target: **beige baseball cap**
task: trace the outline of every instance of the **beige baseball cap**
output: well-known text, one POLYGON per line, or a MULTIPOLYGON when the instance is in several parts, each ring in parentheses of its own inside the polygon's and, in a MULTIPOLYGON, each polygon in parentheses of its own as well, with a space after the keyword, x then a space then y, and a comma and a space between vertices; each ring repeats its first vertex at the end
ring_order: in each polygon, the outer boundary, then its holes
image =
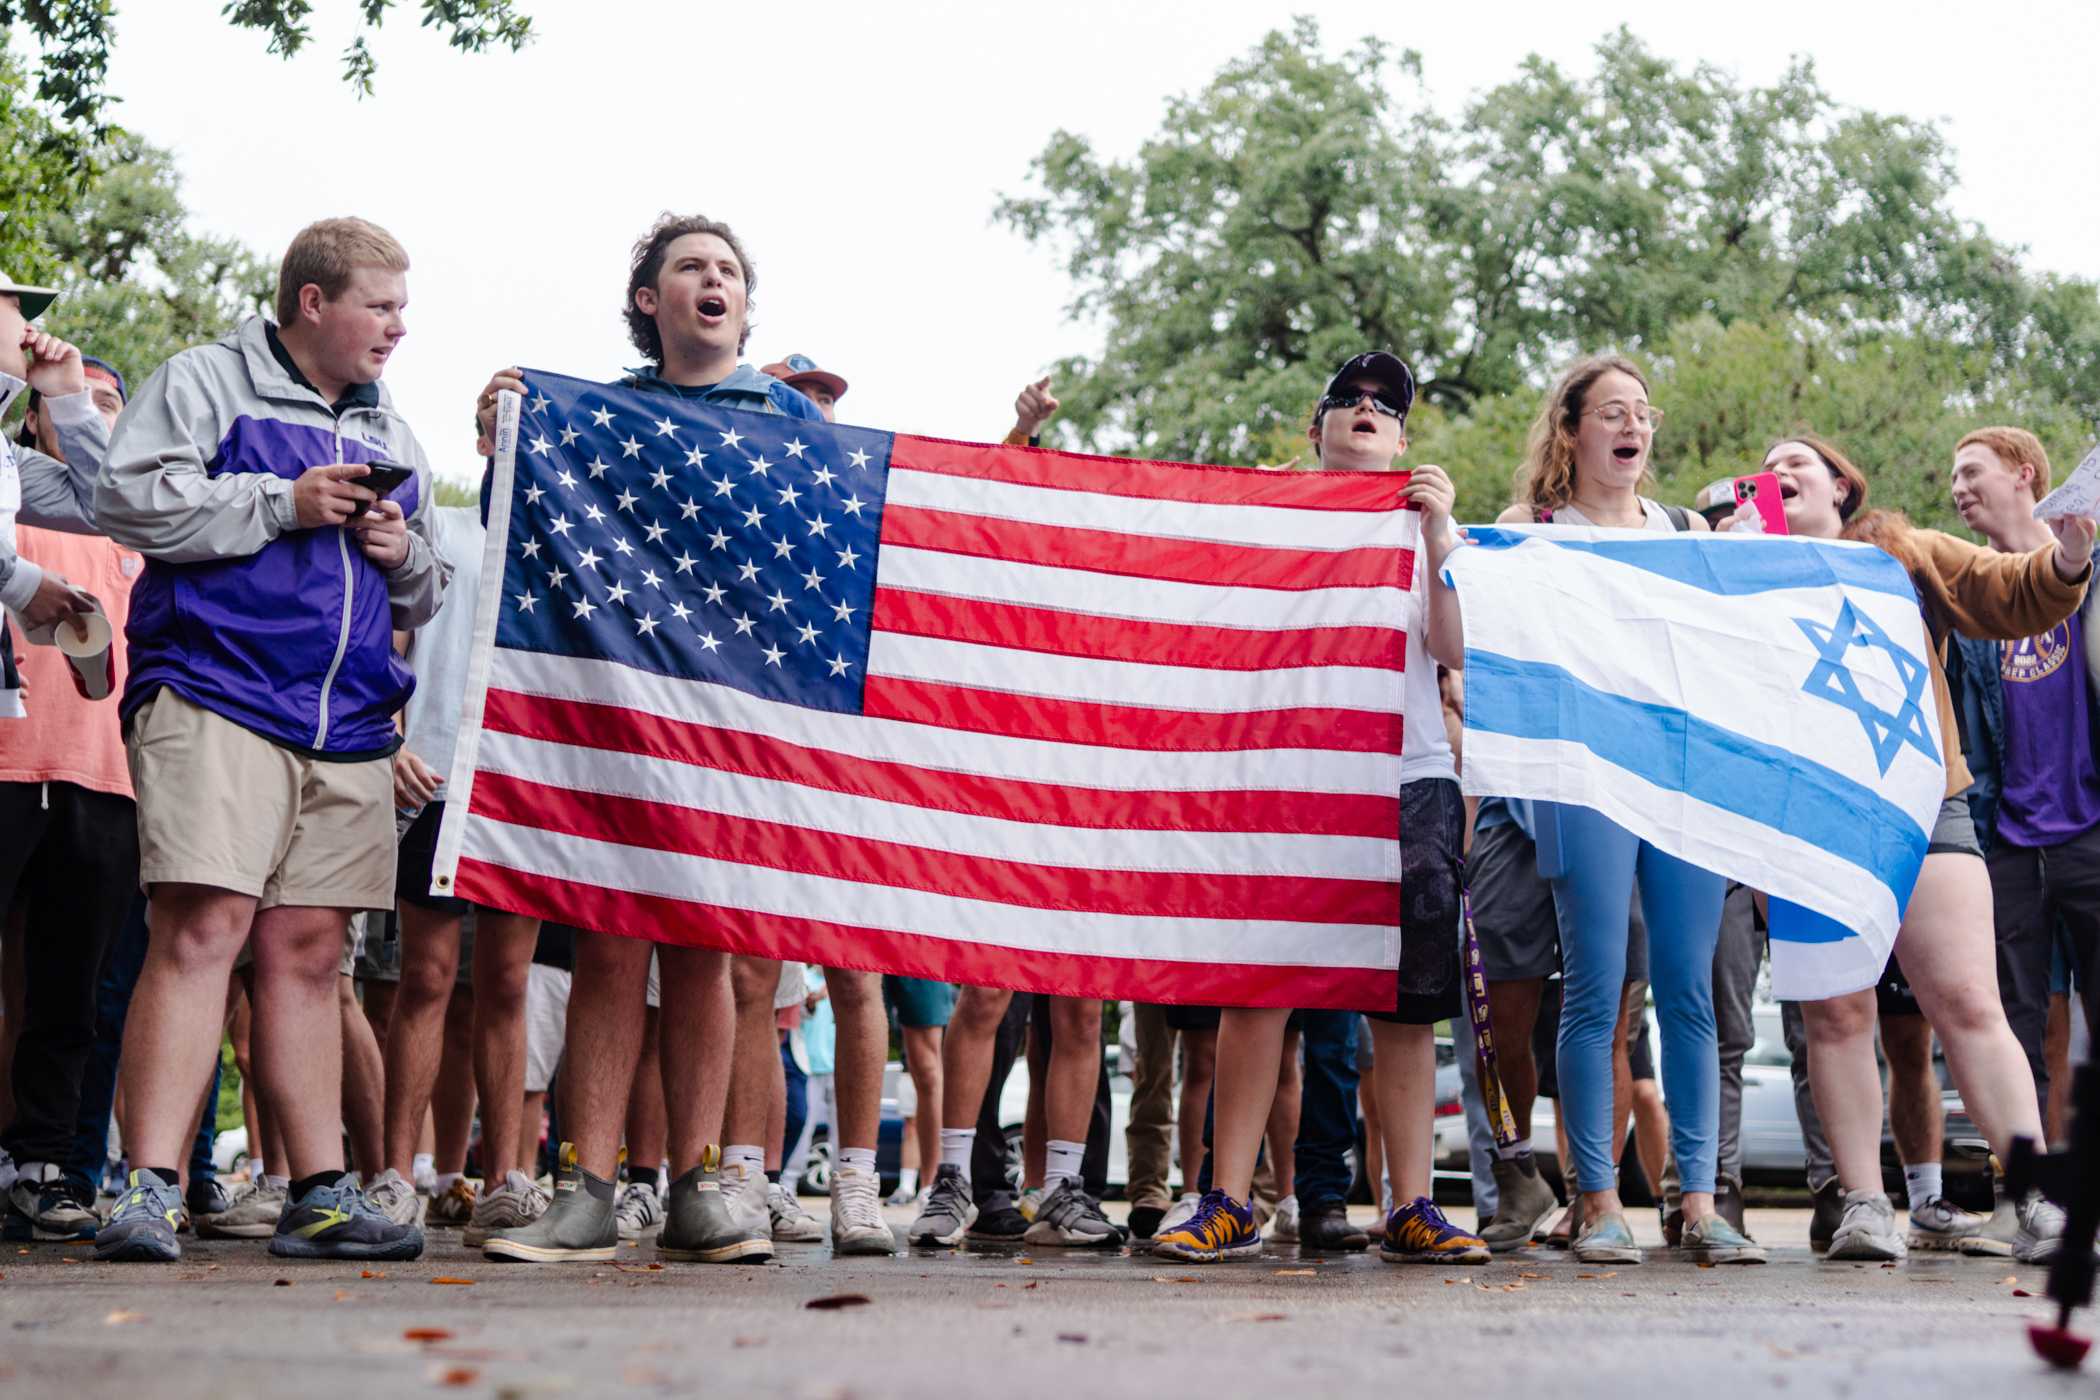
POLYGON ((13 294, 18 300, 23 318, 28 321, 34 321, 59 296, 56 289, 18 284, 12 277, 0 272, 0 294, 13 294))

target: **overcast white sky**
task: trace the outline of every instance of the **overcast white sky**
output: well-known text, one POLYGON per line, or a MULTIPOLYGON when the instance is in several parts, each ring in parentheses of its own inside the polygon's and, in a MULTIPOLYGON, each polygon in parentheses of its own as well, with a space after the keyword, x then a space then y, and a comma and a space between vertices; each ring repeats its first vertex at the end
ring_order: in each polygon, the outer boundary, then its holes
POLYGON ((759 271, 751 358, 759 364, 799 350, 852 381, 842 417, 872 426, 983 440, 1004 431, 1016 389, 1059 355, 1093 347, 1097 334, 1062 317, 1068 289, 1054 257, 989 222, 998 195, 1024 189, 1028 162, 1057 127, 1080 131, 1107 155, 1127 155, 1158 126, 1169 96, 1191 91, 1295 11, 1316 14, 1335 49, 1370 31, 1423 52, 1430 89, 1447 109, 1508 76, 1530 51, 1585 70, 1595 39, 1622 20, 1668 57, 1716 61, 1750 82, 1772 81, 1795 52, 1813 54, 1827 89, 1852 105, 1942 120, 1960 156, 1960 212, 2030 251, 2030 265, 2100 278, 2100 106, 2092 90, 2100 11, 2090 0, 1876 5, 1776 0, 1754 7, 1631 2, 1615 7, 1522 3, 1459 6, 1091 0, 1027 7, 977 3, 697 5, 689 0, 523 0, 541 35, 522 55, 459 56, 415 23, 420 6, 405 0, 377 38, 379 95, 359 102, 337 78, 352 0, 318 0, 317 41, 290 64, 266 56, 261 36, 226 27, 217 0, 121 0, 111 81, 124 123, 176 151, 200 223, 273 254, 311 218, 356 212, 390 227, 412 252, 410 335, 388 371, 393 392, 442 471, 473 474, 469 403, 490 370, 512 361, 596 378, 636 361, 619 318, 629 244, 661 209, 706 213, 735 225, 759 271))

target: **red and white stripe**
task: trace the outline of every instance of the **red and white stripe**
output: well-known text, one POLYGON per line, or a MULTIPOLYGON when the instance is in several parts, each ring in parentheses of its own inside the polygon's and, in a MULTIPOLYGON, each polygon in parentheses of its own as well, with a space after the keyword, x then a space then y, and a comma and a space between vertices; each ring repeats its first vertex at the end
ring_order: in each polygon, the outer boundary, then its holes
POLYGON ((1382 474, 1268 474, 897 437, 881 533, 864 716, 822 712, 603 662, 497 649, 490 654, 453 894, 661 941, 1058 994, 1188 1003, 1363 1008, 1390 1006, 1398 951, 1401 676, 1417 517, 1397 497, 1404 477, 1382 474))

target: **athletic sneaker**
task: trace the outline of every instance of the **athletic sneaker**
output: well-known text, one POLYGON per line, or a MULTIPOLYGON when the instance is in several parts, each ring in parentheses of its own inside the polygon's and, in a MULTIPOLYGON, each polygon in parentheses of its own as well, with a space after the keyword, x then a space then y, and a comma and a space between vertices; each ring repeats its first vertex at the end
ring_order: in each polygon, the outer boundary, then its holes
POLYGON ((711 1146, 703 1152, 702 1162, 670 1184, 664 1225, 656 1240, 656 1255, 661 1259, 681 1262, 729 1263, 738 1262, 763 1263, 774 1257, 769 1225, 752 1226, 732 1210, 720 1167, 719 1150, 711 1146))
POLYGON ((841 1163, 834 1172, 830 1203, 832 1241, 835 1255, 890 1255, 896 1253, 896 1238, 879 1210, 879 1177, 841 1163))
POLYGON ((1159 1222, 1154 1235, 1155 1240, 1185 1225, 1196 1213, 1200 1206, 1201 1197, 1198 1193, 1190 1192, 1182 1195, 1159 1222))
POLYGON ((998 1191, 991 1194, 984 1205, 977 1210, 976 1218, 967 1231, 970 1239, 1014 1243, 1023 1238, 1031 1222, 1019 1210, 1010 1192, 998 1191))
POLYGON ((939 1166, 923 1207, 907 1232, 907 1239, 912 1245, 924 1247, 954 1247, 962 1241, 977 1216, 977 1210, 971 1198, 971 1186, 955 1163, 944 1163, 939 1166))
POLYGON ((1156 1234, 1166 1213, 1166 1208, 1156 1206, 1133 1206, 1127 1217, 1127 1231, 1134 1240, 1149 1240, 1156 1234))
POLYGON ((1877 1191, 1848 1191, 1845 1195, 1845 1210, 1825 1258, 1830 1261, 1893 1262, 1907 1257, 1907 1245, 1895 1222, 1894 1208, 1888 1195, 1877 1191))
POLYGON ((663 1223, 665 1213, 663 1204, 656 1192, 653 1182, 630 1181, 621 1189, 615 1212, 619 1238, 623 1241, 634 1241, 663 1223))
POLYGON ((2036 1192, 2029 1192, 2016 1208, 2019 1230, 2013 1245, 2013 1257, 2021 1264, 2041 1264, 2053 1260, 2059 1251, 2067 1220, 2065 1210, 2036 1192))
POLYGON ((287 1203, 287 1190, 266 1180, 260 1184, 241 1184, 232 1191, 227 1208, 213 1213, 193 1212, 195 1231, 200 1238, 266 1239, 272 1235, 287 1203))
POLYGON ((910 1177, 901 1178, 897 1187, 888 1198, 885 1204, 892 1207, 923 1206, 926 1196, 926 1190, 910 1177))
POLYGON ((233 1194, 214 1177, 192 1179, 185 1193, 185 1205, 192 1222, 204 1216, 221 1214, 233 1204, 233 1194))
POLYGON ((1993 1213, 1985 1219, 1980 1228, 1959 1242, 1959 1249, 1965 1255, 1983 1257, 2011 1257, 2020 1231, 2020 1224, 2017 1204, 2003 1193, 2002 1184, 1997 1191, 1993 1213))
POLYGON ((445 1189, 430 1195, 426 1209, 424 1223, 428 1226, 440 1226, 450 1228, 462 1228, 471 1223, 478 1203, 478 1193, 475 1184, 462 1175, 455 1177, 445 1189))
POLYGON ((1768 1252, 1717 1212, 1682 1226, 1678 1247, 1683 1254, 1697 1262, 1714 1264, 1759 1265, 1768 1262, 1768 1252))
POLYGON ((1519 1249, 1530 1243, 1533 1232, 1555 1207, 1556 1198, 1552 1189, 1539 1174, 1533 1154, 1526 1153, 1514 1158, 1496 1158, 1491 1167, 1497 1191, 1496 1212, 1478 1234, 1493 1253, 1519 1249))
POLYGON ((495 1188, 477 1200, 462 1235, 462 1245, 469 1249, 481 1249, 495 1232, 523 1229, 542 1217, 551 1205, 551 1193, 521 1171, 511 1170, 495 1188))
POLYGON ((1592 1221, 1585 1220, 1580 1232, 1571 1245, 1572 1256, 1579 1262, 1594 1264, 1616 1264, 1635 1265, 1643 1262, 1644 1253, 1636 1243, 1624 1213, 1616 1211, 1592 1221))
POLYGON ((490 1231, 481 1247, 485 1258, 533 1263, 613 1260, 618 1243, 614 1182, 583 1170, 576 1162, 573 1144, 561 1144, 550 1205, 539 1217, 526 1225, 490 1231))
POLYGON ((1430 1199, 1418 1197, 1411 1203, 1395 1210, 1388 1219, 1379 1245, 1379 1256, 1389 1262, 1473 1265, 1490 1263, 1492 1253, 1484 1240, 1453 1225, 1430 1199))
POLYGON ((1988 1223, 1987 1218, 1959 1207, 1940 1196, 1909 1211, 1908 1247, 1919 1250, 1955 1252, 1960 1250, 1963 1241, 1981 1232, 1988 1223))
POLYGON ((101 1223, 85 1188, 77 1188, 65 1180, 61 1167, 54 1163, 23 1163, 5 1196, 6 1218, 0 1229, 0 1236, 11 1242, 66 1242, 94 1240, 101 1223))
POLYGON ((796 1195, 782 1182, 768 1182, 766 1197, 771 1239, 777 1243, 821 1243, 824 1237, 824 1225, 811 1213, 802 1207, 796 1195))
POLYGON ((343 1173, 332 1182, 316 1185, 286 1208, 270 1240, 269 1251, 273 1256, 291 1258, 362 1260, 412 1260, 422 1255, 424 1236, 418 1225, 396 1221, 373 1206, 349 1173, 343 1173))
POLYGON ((1075 1179, 1067 1179, 1043 1198, 1024 1238, 1029 1244, 1083 1248, 1118 1248, 1123 1242, 1123 1232, 1107 1219, 1100 1206, 1075 1179))
POLYGON ((1190 1217, 1171 1231, 1163 1226, 1153 1244, 1153 1253, 1169 1258, 1205 1263, 1259 1257, 1263 1241, 1250 1207, 1233 1199, 1215 1188, 1201 1197, 1190 1217))
POLYGON ((767 1181, 761 1172, 753 1169, 745 1162, 723 1164, 718 1171, 720 1189, 738 1225, 749 1233, 766 1235, 770 1239, 770 1217, 766 1200, 767 1181))
POLYGON ((396 1170, 388 1167, 363 1192, 364 1198, 373 1209, 395 1224, 405 1226, 419 1226, 423 1217, 424 1199, 418 1195, 412 1182, 396 1170))
POLYGON ((181 1206, 181 1196, 176 1184, 162 1181, 152 1170, 141 1169, 130 1172, 128 1189, 118 1197, 108 1221, 98 1232, 95 1244, 96 1259, 106 1261, 173 1262, 180 1258, 181 1250, 175 1229, 181 1206))
POLYGON ((0 1148, 0 1194, 6 1193, 12 1186, 18 1172, 17 1166, 11 1156, 4 1148, 0 1148))
POLYGON ((1268 1225, 1267 1232, 1269 1238, 1280 1243, 1298 1243, 1300 1236, 1300 1210, 1298 1200, 1294 1194, 1283 1198, 1278 1202, 1268 1225))

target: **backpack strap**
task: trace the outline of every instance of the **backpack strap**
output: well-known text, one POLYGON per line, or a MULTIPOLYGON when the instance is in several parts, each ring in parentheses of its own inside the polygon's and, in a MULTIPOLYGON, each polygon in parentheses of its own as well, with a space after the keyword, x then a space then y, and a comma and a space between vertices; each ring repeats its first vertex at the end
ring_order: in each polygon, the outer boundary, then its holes
POLYGON ((1664 509, 1675 531, 1684 532, 1689 530, 1689 513, 1687 509, 1681 506, 1673 505, 1665 505, 1664 509))

